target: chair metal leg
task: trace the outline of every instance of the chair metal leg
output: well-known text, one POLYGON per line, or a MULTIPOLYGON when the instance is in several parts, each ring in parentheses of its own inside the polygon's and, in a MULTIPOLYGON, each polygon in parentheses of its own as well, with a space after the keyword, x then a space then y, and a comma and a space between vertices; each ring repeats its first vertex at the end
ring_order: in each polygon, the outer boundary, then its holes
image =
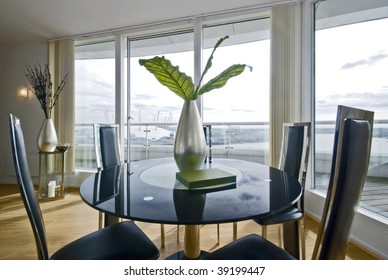
MULTIPOLYGON (((298 221, 299 240, 300 244, 300 251, 301 259, 304 260, 306 259, 306 247, 305 240, 306 240, 305 236, 304 221, 304 217, 298 221)), ((279 247, 283 248, 283 237, 284 233, 283 228, 283 224, 278 224, 278 243, 279 247)), ((267 238, 267 226, 262 225, 262 236, 263 238, 267 238)))
POLYGON ((267 226, 263 225, 262 226, 262 236, 263 238, 267 238, 267 226))
MULTIPOLYGON (((306 247, 305 243, 306 239, 305 237, 304 220, 304 216, 302 219, 298 220, 298 228, 299 234, 298 232, 299 237, 300 247, 300 252, 301 258, 302 260, 306 260, 306 247)), ((278 237, 279 247, 284 247, 283 244, 283 235, 284 233, 283 228, 283 224, 279 224, 278 233, 278 237)))
POLYGON ((282 249, 283 245, 282 239, 283 233, 283 228, 282 224, 278 224, 278 241, 279 247, 281 247, 282 249))
POLYGON ((101 212, 99 212, 98 223, 98 229, 102 229, 103 227, 103 218, 104 220, 103 213, 101 212))
POLYGON ((295 257, 295 258, 300 259, 299 229, 299 225, 298 221, 291 221, 293 222, 289 222, 283 223, 283 244, 284 250, 285 250, 295 257))
POLYGON ((217 224, 217 244, 220 244, 220 226, 221 225, 217 224))
POLYGON ((306 247, 305 240, 306 242, 305 232, 304 217, 298 221, 299 225, 299 233, 301 246, 301 250, 302 260, 306 260, 306 247))
POLYGON ((237 238, 237 222, 233 222, 233 240, 235 241, 237 238))
POLYGON ((115 223, 119 223, 121 220, 121 218, 107 214, 103 214, 104 218, 103 228, 104 227, 105 227, 115 224, 115 223))
POLYGON ((164 247, 165 245, 165 235, 164 224, 161 224, 160 231, 161 229, 161 247, 164 247))
MULTIPOLYGON (((164 224, 161 224, 161 247, 165 247, 165 228, 164 224)), ((181 242, 180 241, 180 235, 179 237, 180 233, 180 228, 178 224, 177 227, 177 243, 181 242)))

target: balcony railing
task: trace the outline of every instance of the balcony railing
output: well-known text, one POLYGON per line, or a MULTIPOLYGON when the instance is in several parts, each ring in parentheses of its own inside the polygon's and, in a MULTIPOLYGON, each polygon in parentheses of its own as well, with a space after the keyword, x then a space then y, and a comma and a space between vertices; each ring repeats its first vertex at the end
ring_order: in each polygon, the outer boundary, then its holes
MULTIPOLYGON (((265 164, 269 164, 269 124, 264 122, 255 122, 253 123, 205 123, 212 128, 211 151, 212 157, 233 158, 246 160, 265 164)), ((360 206, 388 218, 388 120, 381 121, 375 121, 373 141, 368 176, 360 206)), ((172 156, 176 123, 131 123, 129 135, 126 126, 124 140, 125 160, 135 161, 137 160, 172 156), (130 149, 128 154, 128 145, 130 149)), ((334 127, 334 121, 317 122, 315 129, 315 188, 325 192, 327 187, 331 164, 334 127)), ((93 136, 93 125, 76 124, 76 168, 84 170, 96 170, 93 136)))
MULTIPOLYGON (((203 124, 206 125, 211 125, 212 133, 212 157, 237 158, 268 164, 269 154, 269 128, 268 123, 260 123, 231 123, 225 124, 221 123, 203 124)), ((131 123, 129 137, 126 126, 125 129, 124 145, 126 160, 134 161, 137 160, 172 156, 174 139, 177 123, 131 123), (128 154, 128 142, 130 149, 128 154)), ((84 170, 95 170, 96 165, 95 160, 93 133, 93 125, 76 124, 76 168, 84 170)))

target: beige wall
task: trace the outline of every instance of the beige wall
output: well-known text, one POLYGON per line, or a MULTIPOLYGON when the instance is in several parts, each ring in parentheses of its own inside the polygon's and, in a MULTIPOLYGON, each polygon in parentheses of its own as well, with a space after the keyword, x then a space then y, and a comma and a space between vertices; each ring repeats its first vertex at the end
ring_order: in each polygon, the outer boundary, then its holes
POLYGON ((16 178, 11 174, 14 174, 13 165, 11 154, 10 139, 8 124, 8 114, 11 113, 20 118, 25 138, 27 154, 29 161, 31 172, 35 181, 38 174, 38 150, 36 144, 37 135, 44 117, 43 111, 40 109, 39 104, 34 95, 30 95, 27 100, 21 100, 17 98, 16 93, 17 87, 26 85, 27 81, 24 74, 27 64, 39 63, 43 64, 47 63, 47 43, 32 43, 30 44, 19 44, 14 46, 0 47, 0 129, 1 133, 0 142, 0 184, 12 183, 16 183, 16 178))

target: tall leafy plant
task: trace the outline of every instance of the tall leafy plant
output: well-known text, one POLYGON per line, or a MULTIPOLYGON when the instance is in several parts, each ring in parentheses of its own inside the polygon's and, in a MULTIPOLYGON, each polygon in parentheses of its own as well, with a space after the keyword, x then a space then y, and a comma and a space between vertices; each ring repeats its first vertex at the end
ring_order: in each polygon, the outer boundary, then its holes
POLYGON ((230 36, 226 36, 219 39, 214 47, 212 52, 201 75, 199 82, 197 86, 194 85, 192 77, 189 76, 179 70, 179 66, 173 66, 170 60, 166 59, 164 56, 160 57, 159 56, 149 59, 140 59, 139 64, 145 67, 149 72, 153 74, 160 83, 185 100, 196 100, 201 95, 207 92, 209 92, 215 89, 222 88, 230 78, 240 75, 248 67, 252 72, 252 67, 245 64, 234 64, 229 67, 203 85, 202 84, 205 75, 212 66, 212 62, 216 49, 230 36))

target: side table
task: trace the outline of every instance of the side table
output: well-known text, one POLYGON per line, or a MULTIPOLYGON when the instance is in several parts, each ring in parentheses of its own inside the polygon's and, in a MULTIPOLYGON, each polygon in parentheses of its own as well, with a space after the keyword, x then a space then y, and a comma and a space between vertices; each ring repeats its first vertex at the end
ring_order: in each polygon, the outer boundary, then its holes
POLYGON ((53 152, 39 152, 39 185, 38 196, 40 200, 53 199, 64 198, 67 192, 67 186, 65 178, 65 157, 66 151, 61 151, 57 150, 53 152))

